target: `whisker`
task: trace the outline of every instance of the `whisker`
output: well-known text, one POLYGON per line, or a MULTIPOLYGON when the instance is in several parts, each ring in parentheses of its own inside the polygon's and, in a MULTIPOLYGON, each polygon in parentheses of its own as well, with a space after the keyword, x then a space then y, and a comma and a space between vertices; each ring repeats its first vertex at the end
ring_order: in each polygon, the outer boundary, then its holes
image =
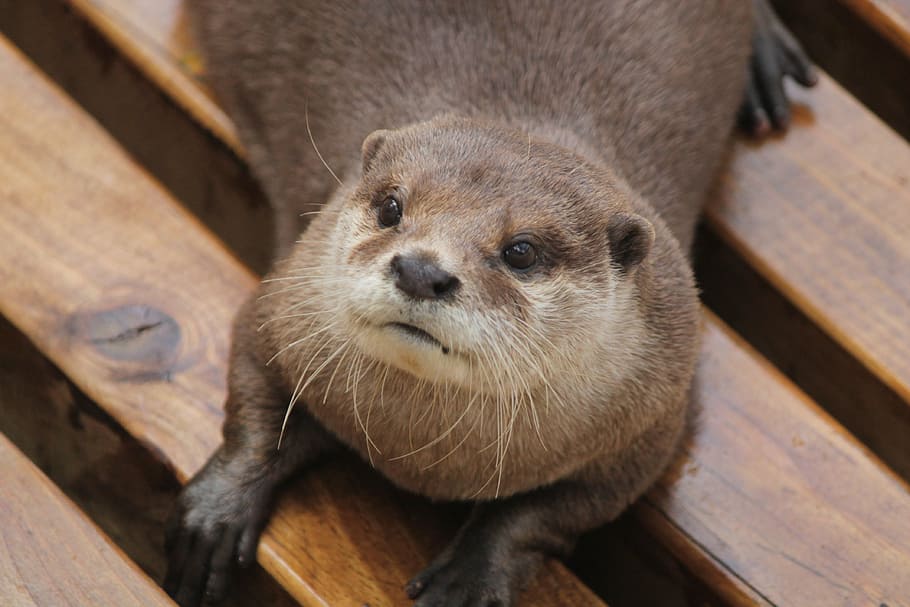
POLYGON ((310 127, 308 116, 308 101, 305 105, 305 125, 309 139, 319 159, 340 186, 344 186, 342 182, 335 173, 329 166, 323 157, 315 143, 310 127))
POLYGON ((339 324, 337 322, 328 325, 295 341, 282 348, 277 352, 267 361, 266 366, 268 366, 281 354, 291 348, 301 344, 310 339, 320 334, 333 328, 339 324))

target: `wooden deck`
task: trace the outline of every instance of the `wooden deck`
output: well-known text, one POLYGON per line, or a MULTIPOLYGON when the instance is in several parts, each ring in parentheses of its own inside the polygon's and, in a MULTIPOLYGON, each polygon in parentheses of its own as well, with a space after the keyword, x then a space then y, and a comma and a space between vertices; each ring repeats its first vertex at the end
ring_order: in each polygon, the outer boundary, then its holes
POLYGON ((0 433, 0 484, 3 488, 3 495, 0 499, 0 603, 18 607, 125 605, 142 605, 152 607, 174 607, 174 603, 107 538, 23 455, 0 433))
MULTIPOLYGON (((740 142, 707 211, 714 261, 707 263, 707 299, 771 354, 779 370, 712 313, 706 310, 705 340, 694 395, 703 412, 701 427, 673 468, 634 510, 641 529, 673 554, 686 573, 731 605, 902 605, 910 595, 910 455, 905 437, 910 436, 910 145, 833 80, 824 75, 817 90, 793 93, 798 102, 790 134, 763 144, 740 142), (808 396, 789 378, 823 378, 831 385, 808 396), (758 286, 747 292, 723 268, 745 268, 758 286)), ((0 232, 10 236, 0 241, 0 310, 99 405, 186 481, 218 443, 230 318, 257 279, 98 125, 15 51, 4 45, 0 54, 0 82, 12 83, 0 96, 0 198, 0 232)), ((260 546, 259 561, 303 605, 405 605, 401 584, 436 552, 454 527, 449 513, 397 492, 358 462, 341 461, 303 476, 284 496, 260 546)), ((53 39, 32 54, 65 85, 98 61, 121 61, 140 77, 116 78, 113 90, 158 90, 182 133, 198 132, 208 142, 206 156, 226 159, 205 177, 242 198, 230 160, 244 158, 233 127, 202 83, 203 67, 188 35, 181 0, 37 0, 0 14, 0 27, 27 49, 40 11, 44 27, 92 30, 107 46, 68 47, 71 57, 52 56, 53 39)), ((597 605, 600 601, 560 564, 552 562, 525 596, 527 605, 597 605)), ((909 39, 906 1, 838 0, 897 49, 909 39)), ((103 69, 71 86, 77 98, 106 85, 103 69)), ((97 118, 117 132, 118 119, 87 99, 97 118)), ((188 163, 203 172, 202 156, 188 163)))

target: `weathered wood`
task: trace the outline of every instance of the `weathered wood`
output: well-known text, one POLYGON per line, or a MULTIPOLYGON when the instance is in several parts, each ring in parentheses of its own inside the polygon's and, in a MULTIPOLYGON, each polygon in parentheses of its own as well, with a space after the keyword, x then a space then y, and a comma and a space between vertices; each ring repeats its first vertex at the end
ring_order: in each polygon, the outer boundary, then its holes
POLYGON ((886 456, 885 461, 906 478, 910 475, 910 451, 907 447, 907 429, 910 425, 910 409, 905 400, 885 385, 865 366, 840 347, 838 343, 815 324, 798 308, 765 280, 741 257, 731 254, 728 246, 704 226, 699 233, 696 266, 703 301, 750 344, 770 360, 814 400, 843 424, 872 451, 886 456))
MULTIPOLYGON (((95 125, 6 50, 0 62, 0 79, 12 84, 0 97, 0 137, 16 144, 0 145, 0 230, 6 235, 0 242, 0 310, 36 342, 73 380, 186 478, 199 466, 217 441, 230 314, 253 286, 253 280, 181 207, 140 172, 95 125), (176 345, 169 318, 180 331, 176 345), (110 341, 122 341, 111 356, 110 341)), ((703 428, 672 472, 638 509, 643 522, 697 574, 733 604, 788 603, 793 595, 810 604, 828 605, 851 598, 896 601, 910 595, 906 573, 910 568, 910 497, 906 487, 824 414, 710 317, 696 395, 703 409, 703 428)), ((382 605, 402 603, 400 583, 438 548, 447 530, 436 508, 398 493, 358 464, 340 462, 303 476, 284 498, 258 554, 265 567, 302 602, 336 604, 357 600, 382 605)), ((551 563, 528 595, 529 604, 592 604, 595 600, 559 566, 551 563)))
POLYGON ((232 122, 214 101, 210 91, 201 84, 202 62, 192 41, 182 0, 67 0, 71 6, 86 17, 136 64, 140 66, 159 87, 173 97, 186 111, 239 154, 244 154, 232 122))
MULTIPOLYGON (((910 146, 824 76, 814 92, 790 90, 797 104, 791 129, 784 138, 760 144, 741 144, 707 211, 708 222, 719 238, 810 320, 910 408, 910 271, 910 161, 910 146)), ((893 416, 900 426, 879 430, 864 423, 869 414, 857 406, 841 416, 848 426, 906 477, 910 479, 910 452, 901 438, 910 434, 910 415, 893 416)), ((850 377, 836 377, 831 379, 850 394, 850 377)), ((778 334, 785 339, 788 319, 782 318, 778 334)), ((724 289, 722 275, 709 288, 724 289)))
POLYGON ((125 605, 174 606, 173 602, 131 561, 4 436, 0 433, 0 486, 3 492, 0 498, 0 604, 19 607, 125 605))
MULTIPOLYGON (((167 462, 183 481, 193 475, 218 443, 231 321, 236 309, 255 287, 255 279, 199 223, 127 157, 114 141, 5 42, 0 44, 0 154, 0 311, 27 335, 62 370, 133 435, 167 462)), ((440 550, 445 530, 436 511, 374 479, 362 466, 337 465, 305 475, 283 501, 260 546, 259 561, 297 599, 307 605, 406 605, 402 583, 440 550)), ((528 594, 528 605, 594 605, 602 604, 559 563, 549 562, 528 594)))
POLYGON ((715 575, 691 548, 693 543, 731 574, 714 586, 719 594, 735 605, 757 600, 777 605, 901 605, 910 595, 910 489, 838 424, 782 376, 780 372, 709 314, 693 396, 702 409, 698 431, 674 469, 661 480, 639 512, 646 525, 668 540, 683 564, 699 568, 700 575, 715 575))
POLYGON ((865 21, 874 27, 907 55, 910 55, 910 0, 839 0, 842 4, 846 5, 865 21))
POLYGON ((785 137, 762 144, 741 144, 706 213, 719 235, 743 254, 744 258, 854 356, 876 372, 883 381, 910 402, 910 271, 910 156, 910 146, 848 96, 836 83, 823 76, 816 91, 789 90, 796 104, 791 131, 785 137))
MULTIPOLYGON (((92 13, 93 22, 64 0, 0 0, 0 32, 4 33, 126 148, 129 153, 195 214, 250 267, 259 272, 267 270, 272 251, 271 210, 249 170, 233 149, 201 124, 186 107, 191 106, 197 109, 195 116, 210 116, 211 128, 217 130, 218 109, 185 71, 186 62, 175 67, 168 61, 153 62, 158 68, 148 67, 149 62, 139 62, 140 56, 155 56, 154 48, 123 54, 113 41, 123 44, 123 39, 105 29, 100 15, 92 13), (194 91, 194 95, 179 97, 180 91, 194 91), (154 74, 160 81, 151 81, 148 74, 154 74)), ((130 28, 120 35, 142 37, 142 33, 130 28)), ((146 3, 150 8, 167 7, 168 1, 146 3)), ((171 39, 176 44, 182 36, 175 32, 171 39)))
POLYGON ((910 96, 910 20, 910 2, 905 0, 773 0, 780 15, 798 37, 814 60, 867 106, 906 138, 910 138, 910 107, 906 101, 910 96))

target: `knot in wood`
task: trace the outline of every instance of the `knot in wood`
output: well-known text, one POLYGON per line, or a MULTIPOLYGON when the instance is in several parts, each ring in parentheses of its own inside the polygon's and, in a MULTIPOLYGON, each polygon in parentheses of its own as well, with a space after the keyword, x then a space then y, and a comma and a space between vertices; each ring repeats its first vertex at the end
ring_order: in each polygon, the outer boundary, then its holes
POLYGON ((172 317, 158 309, 145 305, 125 305, 114 309, 84 314, 79 322, 81 338, 91 344, 94 349, 108 358, 117 361, 147 364, 151 366, 164 365, 173 360, 180 344, 181 336, 180 327, 172 317))

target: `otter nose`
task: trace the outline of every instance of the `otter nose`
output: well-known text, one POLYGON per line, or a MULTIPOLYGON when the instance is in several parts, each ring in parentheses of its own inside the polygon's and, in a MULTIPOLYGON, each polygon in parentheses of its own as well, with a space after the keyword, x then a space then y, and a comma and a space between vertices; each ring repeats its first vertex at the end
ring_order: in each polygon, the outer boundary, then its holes
POLYGON ((460 281, 457 277, 445 271, 430 260, 423 256, 407 256, 395 255, 390 264, 397 288, 409 296, 419 299, 442 299, 451 295, 459 288, 460 281))

